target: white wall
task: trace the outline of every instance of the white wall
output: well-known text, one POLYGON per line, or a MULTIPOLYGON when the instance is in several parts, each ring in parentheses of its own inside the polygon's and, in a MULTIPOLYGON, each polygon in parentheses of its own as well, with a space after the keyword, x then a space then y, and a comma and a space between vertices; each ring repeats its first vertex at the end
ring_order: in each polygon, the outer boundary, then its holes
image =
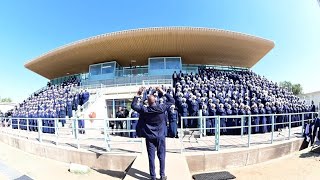
POLYGON ((13 109, 16 105, 15 103, 0 103, 0 108, 1 112, 5 113, 6 112, 9 110, 13 109))

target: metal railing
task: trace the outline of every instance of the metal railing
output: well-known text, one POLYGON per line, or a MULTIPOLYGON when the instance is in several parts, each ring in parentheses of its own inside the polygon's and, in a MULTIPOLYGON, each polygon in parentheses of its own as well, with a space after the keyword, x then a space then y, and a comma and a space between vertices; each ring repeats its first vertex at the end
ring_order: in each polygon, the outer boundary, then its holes
MULTIPOLYGON (((133 120, 137 121, 139 118, 116 118, 100 119, 70 118, 16 118, 12 117, 7 119, 7 121, 2 122, 1 132, 21 138, 32 139, 40 142, 41 143, 46 143, 58 145, 64 144, 80 149, 82 144, 86 147, 88 144, 106 152, 113 153, 111 145, 120 144, 140 144, 140 152, 138 149, 129 151, 135 153, 142 152, 142 138, 130 138, 119 137, 115 138, 112 134, 123 134, 129 137, 131 133, 135 133, 135 130, 131 129, 129 126, 133 120), (110 124, 119 122, 124 124, 125 129, 112 129, 110 124), (100 126, 90 127, 84 127, 91 122, 89 121, 99 121, 100 126), (66 121, 64 128, 61 123, 64 119, 66 121), (104 145, 101 146, 101 139, 103 139, 104 145)), ((125 152, 129 150, 124 150, 120 152, 125 152)))
MULTIPOLYGON (((304 126, 305 122, 310 120, 314 118, 314 114, 318 114, 318 112, 306 112, 304 113, 299 113, 277 114, 269 114, 247 115, 218 116, 201 116, 203 115, 197 116, 181 117, 180 123, 180 127, 179 138, 181 144, 180 153, 184 152, 184 138, 184 132, 189 131, 196 131, 200 132, 199 137, 205 137, 208 131, 213 130, 213 135, 215 140, 214 147, 216 151, 220 151, 221 131, 225 132, 231 130, 240 129, 240 133, 241 139, 245 134, 247 137, 247 147, 250 147, 252 140, 252 136, 254 128, 259 128, 267 125, 267 132, 263 133, 271 133, 270 143, 272 144, 274 141, 274 133, 278 130, 282 130, 288 128, 288 134, 286 138, 289 139, 291 138, 292 123, 297 127, 301 126, 301 134, 303 134, 304 126), (190 128, 184 128, 184 120, 191 121, 189 120, 196 121, 196 127, 190 128), (240 126, 221 126, 226 124, 229 120, 234 121, 235 119, 240 122, 240 126), (255 122, 255 118, 259 118, 262 117, 266 118, 268 122, 265 123, 255 122), (210 127, 206 127, 206 120, 213 120, 214 126, 210 127), (277 122, 277 118, 284 118, 281 122, 277 122), (293 121, 293 117, 299 118, 293 121)), ((261 133, 260 128, 257 134, 261 133)))
POLYGON ((156 79, 152 80, 142 80, 141 82, 131 83, 126 83, 110 84, 108 85, 100 83, 96 84, 92 84, 84 85, 78 87, 74 87, 73 89, 78 91, 82 89, 98 89, 114 87, 130 86, 134 86, 151 85, 168 84, 172 85, 172 79, 156 79))
POLYGON ((122 85, 131 84, 141 85, 142 83, 142 81, 147 81, 151 80, 151 81, 159 79, 170 79, 172 78, 171 75, 159 75, 155 76, 138 76, 130 77, 132 76, 126 77, 120 77, 112 79, 98 80, 89 80, 81 82, 81 87, 84 88, 92 86, 100 86, 101 84, 110 86, 111 87, 116 86, 120 86, 116 84, 120 84, 122 87, 122 85))
MULTIPOLYGON (((106 152, 116 153, 117 145, 130 144, 138 145, 142 150, 143 143, 142 138, 129 138, 131 133, 135 133, 135 129, 131 129, 131 123, 139 118, 112 118, 98 119, 92 118, 88 119, 78 118, 19 118, 11 117, 2 121, 1 132, 14 136, 22 137, 39 141, 41 143, 52 143, 56 145, 64 144, 68 144, 78 149, 82 147, 85 148, 88 144, 93 147, 98 147, 106 152), (116 124, 122 124, 123 129, 117 128, 111 129, 113 123, 116 124), (65 126, 61 127, 61 120, 66 120, 65 126), (94 121, 98 124, 94 126, 87 126, 94 121), (116 136, 120 134, 121 132, 122 136, 116 136)), ((209 150, 219 151, 221 146, 223 146, 221 142, 234 138, 239 138, 235 141, 244 140, 245 142, 243 147, 250 147, 254 142, 255 138, 260 135, 268 136, 268 132, 271 138, 267 140, 255 139, 264 144, 271 144, 275 141, 288 140, 293 137, 293 127, 301 128, 295 135, 301 137, 306 120, 314 119, 314 114, 319 114, 314 112, 306 112, 304 113, 276 114, 242 115, 232 116, 201 116, 195 116, 181 117, 178 131, 179 137, 180 147, 179 151, 182 153, 186 151, 185 143, 188 143, 193 139, 186 137, 186 132, 198 132, 200 137, 194 138, 196 142, 207 141, 214 141, 209 150), (287 131, 287 135, 280 139, 274 139, 274 136, 278 129, 282 129, 287 131), (184 120, 191 120, 196 121, 196 126, 191 128, 184 128, 184 120), (254 134, 253 128, 267 126, 267 132, 254 134), (263 117, 267 118, 266 123, 258 124, 253 120, 258 117, 263 117), (230 130, 234 130, 238 132, 238 136, 220 135, 230 130), (227 127, 223 124, 236 119, 239 124, 227 127), (210 127, 206 127, 206 122, 213 119, 214 125, 210 127), (278 121, 279 116, 285 119, 282 121, 278 121)), ((127 149, 120 152, 140 152, 130 147, 126 147, 127 149)))
MULTIPOLYGON (((92 105, 103 95, 101 91, 101 89, 96 89, 96 93, 92 98, 92 95, 90 96, 88 101, 81 106, 81 107, 83 110, 84 111, 90 108, 91 106, 92 105)), ((76 111, 78 112, 81 110, 79 109, 76 111)))

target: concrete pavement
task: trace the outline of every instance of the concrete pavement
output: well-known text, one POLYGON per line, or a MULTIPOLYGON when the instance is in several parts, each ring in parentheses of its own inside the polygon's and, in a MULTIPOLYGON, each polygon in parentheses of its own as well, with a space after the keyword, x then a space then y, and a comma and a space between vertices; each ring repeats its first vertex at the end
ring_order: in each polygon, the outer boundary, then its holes
MULTIPOLYGON (((177 153, 167 152, 166 155, 166 166, 165 171, 166 175, 168 178, 168 180, 190 180, 192 179, 186 159, 183 154, 177 153)), ((128 171, 124 179, 125 180, 146 180, 150 178, 149 173, 149 168, 147 151, 145 145, 143 148, 143 152, 139 155, 137 157, 128 171)), ((155 167, 157 176, 157 178, 160 178, 159 171, 159 161, 156 155, 155 167)))

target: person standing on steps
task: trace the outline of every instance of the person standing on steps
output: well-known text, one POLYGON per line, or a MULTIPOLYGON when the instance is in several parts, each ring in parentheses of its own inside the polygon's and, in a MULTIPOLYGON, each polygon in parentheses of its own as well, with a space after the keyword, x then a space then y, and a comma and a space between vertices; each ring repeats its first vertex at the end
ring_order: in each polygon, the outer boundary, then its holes
POLYGON ((165 137, 166 127, 166 122, 167 118, 165 112, 170 109, 170 106, 175 104, 175 100, 170 94, 165 92, 165 91, 158 87, 156 89, 159 93, 166 97, 167 101, 162 104, 157 104, 154 96, 150 95, 147 97, 148 103, 147 107, 138 103, 138 98, 144 93, 145 89, 142 86, 139 90, 133 100, 131 106, 131 108, 139 113, 140 115, 139 121, 137 126, 137 130, 140 136, 146 138, 146 144, 148 155, 149 165, 149 169, 150 175, 152 180, 156 180, 155 165, 155 151, 157 151, 157 155, 159 159, 160 165, 160 172, 161 180, 166 180, 167 178, 165 175, 165 167, 166 145, 165 137))

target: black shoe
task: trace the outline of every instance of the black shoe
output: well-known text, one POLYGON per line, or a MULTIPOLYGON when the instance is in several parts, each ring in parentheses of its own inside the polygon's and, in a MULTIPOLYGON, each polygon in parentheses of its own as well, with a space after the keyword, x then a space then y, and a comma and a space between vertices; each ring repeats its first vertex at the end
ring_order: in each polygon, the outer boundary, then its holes
POLYGON ((160 180, 167 180, 167 176, 163 176, 165 177, 161 177, 160 180))

